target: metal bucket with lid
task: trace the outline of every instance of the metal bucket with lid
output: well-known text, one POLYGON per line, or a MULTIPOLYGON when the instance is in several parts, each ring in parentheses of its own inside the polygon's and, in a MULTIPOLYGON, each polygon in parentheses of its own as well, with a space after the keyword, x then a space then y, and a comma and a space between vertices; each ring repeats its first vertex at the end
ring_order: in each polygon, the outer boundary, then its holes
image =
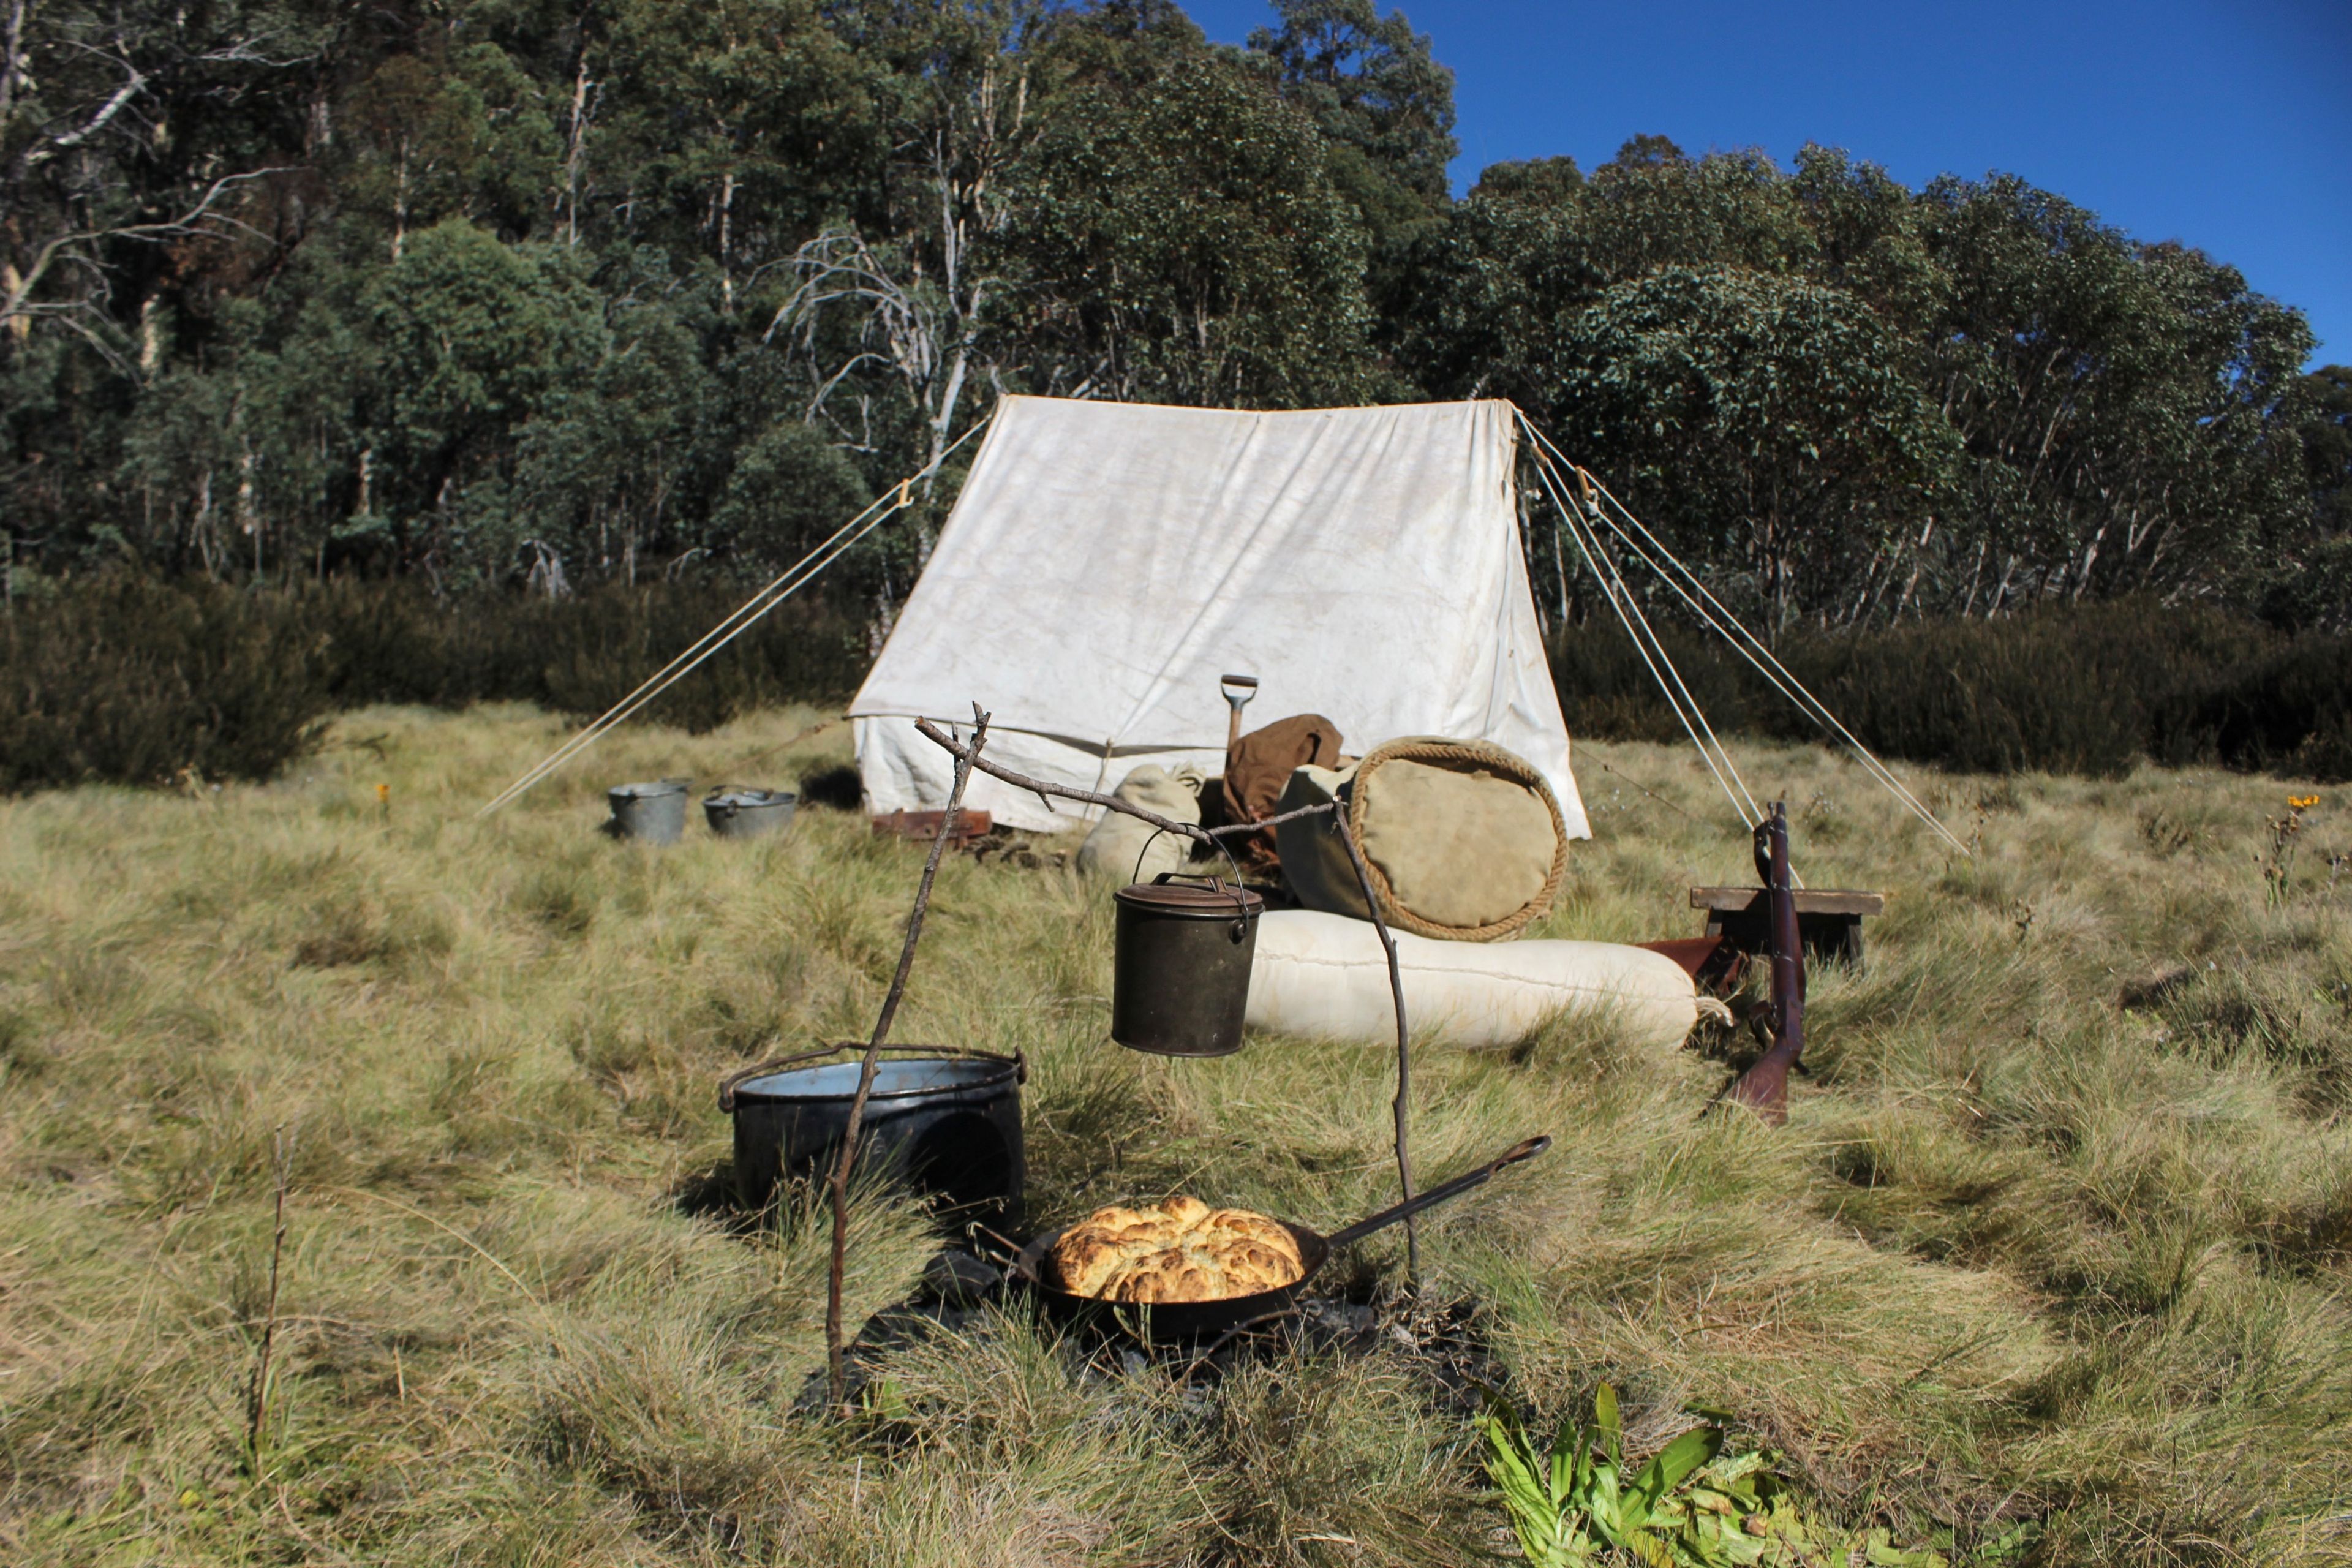
POLYGON ((1170 1056, 1214 1057, 1239 1051, 1262 897, 1235 883, 1171 872, 1118 889, 1116 895, 1116 942, 1111 1037, 1132 1049, 1170 1056))

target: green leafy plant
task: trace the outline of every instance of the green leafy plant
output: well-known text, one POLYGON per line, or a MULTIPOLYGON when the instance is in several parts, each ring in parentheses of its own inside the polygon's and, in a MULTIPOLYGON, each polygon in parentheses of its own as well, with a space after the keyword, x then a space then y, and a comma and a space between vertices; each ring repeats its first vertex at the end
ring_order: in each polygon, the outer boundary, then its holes
POLYGON ((2256 857, 2264 880, 2266 903, 2275 909, 2287 901, 2293 866, 2305 811, 2319 803, 2319 795, 2289 795, 2285 816, 2266 819, 2269 840, 2268 854, 2256 857))
POLYGON ((1764 1449, 1724 1457, 1725 1433, 1708 1424, 1681 1433, 1627 1477, 1621 1415, 1614 1390, 1604 1383, 1595 1395, 1590 1422, 1562 1418, 1546 1451, 1538 1447, 1515 1407, 1491 1388, 1477 1425, 1485 1441, 1486 1467, 1527 1561, 1542 1568, 1628 1562, 1663 1568, 1867 1563, 1876 1568, 1944 1568, 1945 1559, 1931 1551, 1902 1551, 1883 1528, 1853 1537, 1821 1531, 1806 1519, 1764 1449))

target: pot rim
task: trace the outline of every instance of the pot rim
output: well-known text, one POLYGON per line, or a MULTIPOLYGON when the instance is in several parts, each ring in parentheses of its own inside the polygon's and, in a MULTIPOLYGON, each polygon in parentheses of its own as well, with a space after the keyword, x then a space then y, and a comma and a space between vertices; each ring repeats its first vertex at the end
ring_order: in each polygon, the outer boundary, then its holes
POLYGON ((642 800, 675 795, 683 796, 688 793, 691 781, 688 779, 667 779, 626 784, 608 787, 607 798, 616 802, 626 799, 642 800))
POLYGON ((704 797, 703 803, 706 808, 716 807, 730 810, 746 810, 797 804, 797 795, 795 792, 756 789, 738 789, 713 793, 704 797))
POLYGON ((1114 896, 1118 904, 1145 912, 1181 919, 1252 919, 1264 911, 1264 896, 1236 884, 1220 882, 1209 887, 1136 882, 1116 889, 1114 896))
MULTIPOLYGON (((1009 1081, 1016 1092, 1026 1078, 1025 1056, 1017 1051, 1010 1056, 971 1048, 928 1045, 884 1046, 885 1053, 928 1053, 886 1056, 882 1064, 935 1061, 963 1062, 995 1069, 970 1083, 884 1090, 878 1080, 867 1101, 946 1097, 998 1087, 1009 1081)), ((721 1111, 731 1113, 743 1102, 811 1104, 846 1103, 856 1093, 782 1093, 752 1088, 764 1079, 829 1070, 850 1063, 816 1059, 865 1051, 863 1044, 843 1043, 800 1055, 755 1065, 722 1079, 719 1092, 721 1111)))

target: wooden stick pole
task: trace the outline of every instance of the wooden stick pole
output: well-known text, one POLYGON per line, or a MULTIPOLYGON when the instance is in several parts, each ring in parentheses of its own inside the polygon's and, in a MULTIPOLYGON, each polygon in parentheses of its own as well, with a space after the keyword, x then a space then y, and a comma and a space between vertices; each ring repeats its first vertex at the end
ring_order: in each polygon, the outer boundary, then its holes
POLYGON ((842 1337, 843 1300, 848 1222, 848 1186, 866 1108, 877 1070, 879 1054, 886 1042, 908 979, 937 871, 956 824, 961 804, 972 767, 986 737, 989 715, 974 703, 975 732, 968 752, 959 751, 949 800, 929 853, 894 975, 861 1063, 860 1076, 829 1187, 832 1226, 825 1327, 829 1395, 837 1407, 846 1399, 846 1368, 842 1337))
POLYGON ((272 1245, 263 1331, 257 1362, 248 1390, 247 1415, 247 1458, 251 1474, 259 1479, 263 1444, 267 1426, 275 1330, 278 1319, 282 1249, 287 1232, 284 1211, 289 1179, 291 1149, 283 1126, 274 1131, 272 1161, 275 1192, 272 1245))
MULTIPOLYGON (((1337 802, 1317 804, 1258 821, 1210 829, 1172 820, 1112 795, 1051 784, 1021 773, 979 757, 977 740, 968 748, 925 720, 916 720, 916 730, 966 765, 1044 798, 1059 797, 1095 805, 1142 820, 1160 829, 1214 848, 1223 835, 1255 832, 1276 823, 1328 812, 1345 846, 1365 897, 1368 912, 1386 954, 1397 1026, 1397 1088, 1393 1104, 1395 1154, 1403 1201, 1412 1197, 1408 1128, 1410 1103, 1409 1025, 1395 942, 1380 914, 1367 864, 1337 802)), ((1410 1216, 1405 1221, 1409 1278, 1418 1286, 1417 1223, 1410 1216)))
MULTIPOLYGON (((1380 912, 1380 907, 1363 855, 1354 836, 1345 809, 1333 809, 1333 826, 1347 850, 1366 901, 1368 914, 1385 952, 1397 1026, 1396 1088, 1392 1106, 1395 1161, 1400 1181, 1402 1203, 1413 1197, 1408 1132, 1411 1096, 1408 1019, 1396 944, 1380 912)), ((1417 1290, 1419 1279, 1416 1216, 1409 1215, 1403 1220, 1407 1247, 1407 1275, 1409 1283, 1417 1290)))

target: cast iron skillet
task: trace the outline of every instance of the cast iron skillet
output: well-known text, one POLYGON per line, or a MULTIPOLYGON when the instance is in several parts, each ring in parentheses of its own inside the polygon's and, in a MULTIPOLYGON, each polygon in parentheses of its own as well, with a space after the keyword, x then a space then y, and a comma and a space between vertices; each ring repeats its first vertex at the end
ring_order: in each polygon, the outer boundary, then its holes
POLYGON ((1192 1342, 1223 1335, 1250 1322, 1286 1312, 1335 1251, 1484 1184, 1503 1168, 1544 1152, 1553 1142, 1547 1134, 1525 1140, 1487 1163, 1327 1237, 1286 1220, 1280 1221, 1297 1240, 1305 1272, 1288 1286, 1237 1297, 1197 1302, 1129 1303, 1108 1301, 1065 1290, 1055 1280, 1047 1257, 1063 1232, 1058 1229, 1037 1236, 1023 1250, 1013 1268, 1056 1321, 1073 1323, 1107 1321, 1147 1343, 1192 1342))

